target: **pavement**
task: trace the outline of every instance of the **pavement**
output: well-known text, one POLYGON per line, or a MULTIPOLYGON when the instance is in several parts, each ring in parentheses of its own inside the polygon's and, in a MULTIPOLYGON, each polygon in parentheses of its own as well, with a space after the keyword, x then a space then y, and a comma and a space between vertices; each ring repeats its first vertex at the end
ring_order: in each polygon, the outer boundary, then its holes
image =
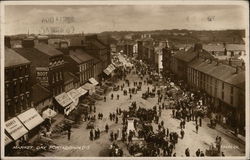
MULTIPOLYGON (((91 130, 86 129, 87 122, 83 122, 78 128, 72 128, 71 140, 67 140, 67 135, 63 135, 53 140, 59 146, 53 151, 44 153, 44 156, 49 157, 104 157, 108 156, 108 149, 111 143, 109 139, 109 135, 111 131, 115 132, 122 129, 122 121, 120 116, 118 124, 115 124, 115 122, 109 120, 109 113, 116 112, 116 108, 126 109, 127 111, 129 105, 135 100, 139 106, 147 108, 152 108, 157 102, 157 98, 149 98, 146 100, 141 98, 142 93, 144 93, 147 89, 147 87, 153 88, 153 85, 143 85, 142 91, 140 91, 130 99, 129 95, 125 96, 123 95, 121 90, 117 91, 112 91, 106 94, 107 101, 97 101, 96 106, 96 117, 99 112, 104 114, 104 120, 97 120, 95 127, 101 129, 101 135, 99 139, 92 141, 89 138, 89 131, 91 130), (109 133, 104 132, 104 127, 107 123, 110 128, 109 133), (120 95, 120 99, 118 101, 116 98, 117 93, 120 95), (111 93, 115 94, 114 95, 114 100, 111 100, 111 93)), ((227 134, 226 130, 221 128, 220 126, 215 129, 212 129, 207 126, 208 120, 204 118, 202 126, 199 129, 198 135, 195 131, 195 122, 191 121, 186 123, 185 134, 184 139, 179 139, 175 150, 177 157, 185 156, 185 149, 189 147, 191 156, 195 156, 195 152, 199 147, 205 154, 205 150, 208 149, 210 144, 215 142, 216 136, 222 136, 222 150, 226 156, 245 156, 245 145, 241 143, 238 139, 233 138, 227 134)), ((170 132, 173 131, 180 133, 179 125, 180 121, 172 118, 172 110, 168 110, 164 109, 166 110, 162 110, 162 114, 159 121, 163 120, 165 128, 169 128, 170 132)), ((126 145, 118 141, 118 145, 123 149, 125 158, 132 156, 128 153, 126 145)), ((132 74, 127 77, 131 82, 135 81, 139 81, 139 76, 132 74)), ((117 84, 121 85, 125 81, 119 81, 117 84)), ((153 126, 155 130, 158 125, 155 124, 153 126)), ((128 89, 127 85, 125 85, 125 89, 128 89)), ((169 102, 165 101, 164 103, 166 104, 169 102)))

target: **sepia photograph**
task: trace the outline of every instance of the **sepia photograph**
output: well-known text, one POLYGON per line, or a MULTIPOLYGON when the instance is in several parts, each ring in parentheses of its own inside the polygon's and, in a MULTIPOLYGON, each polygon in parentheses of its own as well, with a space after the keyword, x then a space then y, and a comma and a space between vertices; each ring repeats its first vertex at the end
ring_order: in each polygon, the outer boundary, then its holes
POLYGON ((1 2, 1 127, 1 159, 31 159, 35 158, 52 159, 63 158, 68 159, 75 158, 79 159, 102 158, 108 159, 121 157, 125 159, 152 158, 167 159, 180 158, 185 159, 190 158, 195 159, 208 158, 249 159, 249 9, 249 3, 245 1, 203 1, 96 1, 53 1, 1 2))

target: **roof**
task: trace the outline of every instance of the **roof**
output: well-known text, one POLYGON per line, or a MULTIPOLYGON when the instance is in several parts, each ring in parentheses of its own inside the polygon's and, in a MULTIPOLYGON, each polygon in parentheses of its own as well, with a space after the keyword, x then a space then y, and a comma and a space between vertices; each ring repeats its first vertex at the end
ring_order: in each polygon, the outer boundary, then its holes
POLYGON ((45 100, 51 97, 51 93, 50 91, 39 84, 36 84, 32 86, 32 96, 33 94, 32 99, 35 104, 36 104, 45 100))
POLYGON ((94 59, 94 64, 100 63, 101 61, 101 60, 95 57, 93 57, 94 59))
POLYGON ((60 51, 49 45, 41 43, 37 43, 39 44, 36 44, 34 48, 35 48, 44 53, 48 55, 49 56, 55 56, 62 55, 64 54, 60 51))
POLYGON ((177 53, 173 55, 174 57, 180 60, 187 62, 189 62, 194 59, 197 55, 197 53, 193 51, 193 47, 190 48, 190 49, 186 51, 182 50, 175 52, 177 53))
POLYGON ((75 77, 71 72, 63 72, 64 78, 64 84, 67 84, 74 81, 75 77))
POLYGON ((223 44, 204 44, 202 47, 203 49, 209 52, 215 51, 216 52, 224 52, 224 48, 223 44))
POLYGON ((14 50, 21 55, 30 61, 31 61, 34 66, 39 67, 47 67, 49 64, 49 56, 40 51, 35 48, 15 48, 14 50))
POLYGON ((243 44, 226 44, 226 49, 229 51, 245 51, 245 45, 243 44))
POLYGON ((70 50, 69 54, 71 58, 79 64, 80 64, 87 61, 94 59, 95 58, 91 56, 85 52, 81 49, 77 49, 73 50, 70 50))
POLYGON ((6 47, 5 48, 5 67, 15 66, 18 65, 30 63, 31 62, 13 50, 6 47))
POLYGON ((107 47, 105 45, 97 40, 91 40, 91 44, 100 49, 104 49, 107 47))
POLYGON ((70 43, 70 46, 83 46, 85 41, 85 37, 83 36, 71 36, 73 37, 69 37, 68 39, 70 43))
POLYGON ((189 64, 189 66, 201 72, 209 75, 224 82, 231 84, 240 88, 244 89, 245 77, 245 71, 241 70, 236 74, 236 68, 229 65, 219 63, 217 66, 217 62, 214 61, 210 62, 208 60, 196 59, 194 61, 189 64))
POLYGON ((188 49, 192 47, 194 45, 190 44, 174 44, 174 46, 180 49, 181 48, 187 48, 188 49))

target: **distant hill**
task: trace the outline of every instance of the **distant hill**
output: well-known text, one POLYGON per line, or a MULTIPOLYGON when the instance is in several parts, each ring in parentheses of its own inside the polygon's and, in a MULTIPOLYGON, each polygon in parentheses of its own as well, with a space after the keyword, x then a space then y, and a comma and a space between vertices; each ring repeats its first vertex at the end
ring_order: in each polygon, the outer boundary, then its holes
POLYGON ((229 43, 244 43, 243 38, 245 38, 245 30, 210 30, 212 31, 203 30, 199 31, 195 30, 188 30, 184 29, 182 30, 174 29, 172 30, 163 30, 143 31, 123 31, 103 32, 99 34, 102 35, 109 35, 116 38, 117 39, 123 39, 128 35, 132 35, 133 40, 139 39, 140 38, 142 34, 151 34, 152 38, 153 38, 157 40, 163 40, 167 39, 174 42, 179 43, 194 43, 198 42, 205 43, 224 43, 222 42, 229 43))
MULTIPOLYGON (((174 29, 172 30, 163 30, 141 31, 108 31, 100 33, 98 33, 98 38, 99 38, 104 42, 108 44, 115 43, 120 40, 124 39, 129 38, 132 40, 135 40, 140 39, 142 34, 151 34, 151 37, 157 40, 164 40, 168 39, 170 41, 174 43, 198 43, 196 42, 205 43, 234 43, 243 44, 244 42, 245 34, 245 30, 199 30, 201 31, 195 30, 178 29, 174 29)), ((64 37, 65 38, 75 36, 83 36, 83 34, 67 34, 68 35, 47 35, 51 38, 60 38, 64 37)), ((27 36, 26 34, 21 34, 17 35, 11 36, 11 39, 21 39, 27 36)), ((85 35, 90 35, 88 34, 84 34, 85 35)))

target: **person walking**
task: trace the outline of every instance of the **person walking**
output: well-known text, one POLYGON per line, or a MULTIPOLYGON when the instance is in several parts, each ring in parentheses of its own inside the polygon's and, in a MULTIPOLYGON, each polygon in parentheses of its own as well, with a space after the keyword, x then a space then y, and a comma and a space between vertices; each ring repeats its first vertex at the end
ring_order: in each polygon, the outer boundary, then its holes
POLYGON ((112 92, 111 97, 111 99, 112 101, 114 96, 112 92))
POLYGON ((224 152, 221 152, 221 156, 224 157, 225 157, 224 152))
POLYGON ((196 132, 198 135, 198 129, 199 127, 197 123, 196 128, 196 132))
POLYGON ((130 99, 132 99, 132 94, 130 94, 130 99))
POLYGON ((105 130, 107 134, 108 133, 109 127, 107 123, 105 126, 105 130))
POLYGON ((119 100, 119 94, 117 94, 117 100, 119 100))
POLYGON ((185 132, 183 131, 185 130, 181 129, 180 133, 181 135, 182 140, 184 137, 185 132))
POLYGON ((68 132, 68 140, 70 140, 71 134, 71 129, 69 127, 68 132))
POLYGON ((200 128, 202 125, 202 118, 200 116, 199 121, 200 128))
POLYGON ((117 125, 118 121, 118 116, 116 116, 116 120, 115 122, 117 125))
POLYGON ((106 96, 104 96, 104 102, 106 102, 106 96))
POLYGON ((110 134, 110 141, 112 142, 114 139, 114 135, 112 131, 110 134))
POLYGON ((200 157, 204 157, 206 155, 202 152, 204 151, 201 151, 200 156, 200 157))
POLYGON ((169 129, 167 127, 167 138, 169 135, 169 129))
POLYGON ((90 139, 92 142, 93 138, 93 130, 91 128, 90 133, 90 139))
POLYGON ((187 157, 191 156, 190 155, 190 152, 188 147, 185 151, 186 158, 187 157))
POLYGON ((199 148, 196 152, 196 156, 199 157, 200 155, 200 150, 199 148))

